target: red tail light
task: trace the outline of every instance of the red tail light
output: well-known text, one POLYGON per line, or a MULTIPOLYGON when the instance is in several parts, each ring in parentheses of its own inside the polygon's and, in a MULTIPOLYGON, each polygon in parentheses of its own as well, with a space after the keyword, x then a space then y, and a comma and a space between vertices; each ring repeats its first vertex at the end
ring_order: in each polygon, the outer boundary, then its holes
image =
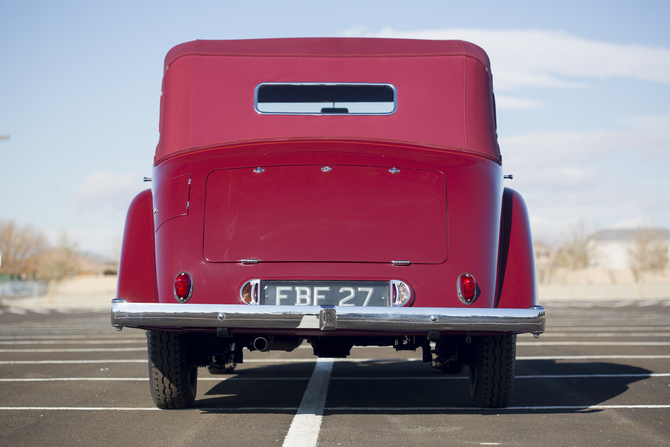
POLYGON ((475 278, 471 275, 467 273, 463 273, 458 277, 457 284, 457 289, 459 298, 464 304, 469 305, 475 302, 478 296, 477 293, 477 286, 475 278))
POLYGON ((176 300, 182 303, 187 302, 190 298, 192 294, 193 288, 193 281, 191 275, 187 272, 182 272, 175 278, 174 287, 174 296, 176 300))
POLYGON ((256 305, 260 303, 259 291, 260 289, 260 279, 254 279, 246 282, 242 287, 240 291, 240 296, 241 302, 245 304, 256 305))

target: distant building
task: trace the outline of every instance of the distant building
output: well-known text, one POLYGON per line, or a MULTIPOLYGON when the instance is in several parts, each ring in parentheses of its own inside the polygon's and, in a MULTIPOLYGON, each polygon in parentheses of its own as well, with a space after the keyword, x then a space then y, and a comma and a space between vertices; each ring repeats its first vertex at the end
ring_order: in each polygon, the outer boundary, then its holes
POLYGON ((591 248, 593 257, 592 266, 597 268, 611 270, 624 270, 630 268, 630 252, 639 239, 641 231, 646 231, 649 238, 654 241, 660 241, 664 242, 670 253, 670 230, 655 228, 647 229, 609 229, 598 231, 590 238, 589 247, 591 248))
POLYGON ((550 282, 557 265, 556 258, 556 250, 550 245, 534 241, 533 245, 535 258, 535 264, 538 283, 543 284, 550 282))
POLYGON ((95 277, 107 275, 116 275, 118 269, 116 265, 108 262, 104 262, 86 255, 77 253, 76 256, 76 261, 78 265, 76 276, 93 276, 95 277))

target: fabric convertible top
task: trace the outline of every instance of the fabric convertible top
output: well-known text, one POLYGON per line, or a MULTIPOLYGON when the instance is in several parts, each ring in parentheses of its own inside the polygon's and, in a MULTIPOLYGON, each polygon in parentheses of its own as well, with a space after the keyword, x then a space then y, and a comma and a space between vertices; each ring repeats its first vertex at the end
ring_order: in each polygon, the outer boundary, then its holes
POLYGON ((488 57, 482 49, 469 42, 354 38, 320 38, 316 39, 273 39, 189 42, 176 46, 166 55, 161 106, 160 138, 155 159, 156 164, 169 157, 193 150, 256 141, 321 139, 407 143, 474 153, 500 161, 496 135, 492 81, 488 57), (397 110, 389 115, 316 116, 259 114, 254 107, 254 91, 262 83, 368 83, 393 85, 397 93, 397 110))

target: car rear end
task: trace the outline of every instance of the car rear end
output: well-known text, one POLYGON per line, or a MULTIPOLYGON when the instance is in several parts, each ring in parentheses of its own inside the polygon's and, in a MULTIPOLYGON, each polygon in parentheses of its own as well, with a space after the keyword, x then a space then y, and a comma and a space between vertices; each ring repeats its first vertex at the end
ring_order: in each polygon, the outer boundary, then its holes
POLYGON ((153 268, 141 265, 142 275, 122 265, 137 249, 124 240, 118 297, 111 306, 114 326, 147 328, 154 374, 164 375, 160 352, 182 350, 177 401, 166 388, 151 388, 156 404, 164 408, 189 406, 195 394, 194 368, 207 365, 214 372, 231 372, 243 358, 243 350, 291 350, 307 340, 318 357, 346 357, 354 345, 392 346, 397 350, 422 348, 424 360, 448 374, 470 366, 473 397, 481 406, 505 406, 512 389, 491 390, 491 370, 513 378, 515 333, 544 331, 544 309, 537 305, 528 250, 527 212, 519 195, 504 188, 498 148, 488 59, 480 48, 468 43, 364 39, 292 39, 263 41, 195 42, 176 47, 167 57, 162 99, 161 138, 157 149, 151 195, 137 201, 152 214, 131 210, 126 232, 126 239, 139 218, 154 238, 141 249, 153 268), (507 268, 509 254, 521 253, 525 263, 507 268), (141 294, 129 285, 143 283, 141 294))

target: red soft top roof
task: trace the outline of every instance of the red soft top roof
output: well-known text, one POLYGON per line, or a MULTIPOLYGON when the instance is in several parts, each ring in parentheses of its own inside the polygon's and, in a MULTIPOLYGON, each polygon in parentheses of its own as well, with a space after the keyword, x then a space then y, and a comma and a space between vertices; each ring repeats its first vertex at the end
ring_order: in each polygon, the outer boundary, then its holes
POLYGON ((291 38, 287 39, 226 40, 199 40, 178 45, 166 55, 161 106, 160 140, 156 152, 156 164, 169 157, 189 151, 255 141, 321 139, 359 141, 384 141, 450 149, 477 154, 500 161, 496 135, 491 73, 487 55, 481 48, 468 42, 369 38, 291 38), (254 108, 254 89, 261 83, 387 83, 396 86, 398 106, 396 112, 386 116, 295 116, 258 114, 254 108))
POLYGON ((368 38, 284 38, 282 39, 222 40, 198 40, 184 43, 176 46, 169 51, 165 59, 166 68, 176 59, 186 54, 276 56, 362 56, 366 57, 375 56, 409 56, 464 55, 476 58, 488 68, 491 68, 487 54, 478 46, 469 42, 457 40, 423 40, 368 38))

